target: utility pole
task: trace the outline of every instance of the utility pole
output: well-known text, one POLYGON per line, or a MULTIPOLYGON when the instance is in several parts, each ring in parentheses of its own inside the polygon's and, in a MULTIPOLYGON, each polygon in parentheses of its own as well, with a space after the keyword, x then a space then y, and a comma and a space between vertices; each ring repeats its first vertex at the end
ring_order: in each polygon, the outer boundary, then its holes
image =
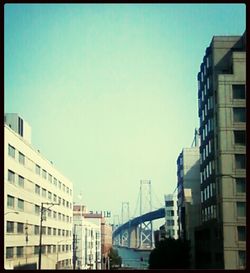
POLYGON ((42 223, 44 219, 43 216, 45 215, 43 215, 45 211, 46 211, 51 207, 55 205, 61 205, 58 203, 46 203, 42 202, 41 205, 40 223, 40 230, 39 247, 39 256, 38 265, 38 269, 41 270, 41 265, 42 249, 42 223), (44 204, 48 205, 52 205, 48 208, 44 208, 44 204))

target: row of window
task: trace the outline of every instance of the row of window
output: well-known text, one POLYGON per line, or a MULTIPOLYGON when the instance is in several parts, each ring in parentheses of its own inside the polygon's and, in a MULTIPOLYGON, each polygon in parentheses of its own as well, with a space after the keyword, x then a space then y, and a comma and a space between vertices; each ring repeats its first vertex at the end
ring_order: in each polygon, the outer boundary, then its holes
POLYGON ((214 164, 214 160, 210 160, 212 161, 209 161, 207 165, 205 167, 203 171, 201 171, 200 176, 200 182, 201 184, 208 178, 211 176, 215 168, 214 164))
MULTIPOLYGON (((25 231, 26 235, 39 235, 40 233, 40 227, 37 225, 33 225, 29 224, 29 225, 22 223, 18 222, 16 223, 12 221, 7 221, 6 230, 7 233, 12 233, 23 234, 25 231)), ((42 227, 42 234, 47 235, 60 236, 64 236, 68 237, 71 236, 71 230, 67 230, 54 228, 50 227, 42 227)))
POLYGON ((211 206, 204 208, 201 210, 201 217, 203 222, 207 221, 211 219, 215 219, 217 216, 217 210, 215 205, 211 205, 211 206))
MULTIPOLYGON (((67 252, 71 251, 71 245, 57 245, 59 246, 53 245, 43 245, 41 251, 42 249, 42 254, 49 253, 63 252, 67 252)), ((15 247, 6 247, 6 258, 8 259, 16 257, 23 257, 24 255, 24 246, 19 246, 15 247)), ((39 246, 35 246, 33 247, 34 253, 32 254, 38 255, 39 253, 39 246)))
MULTIPOLYGON (((52 194, 51 192, 46 190, 45 188, 41 188, 39 185, 35 184, 35 193, 39 195, 40 195, 41 193, 42 197, 46 198, 47 197, 51 202, 52 200, 52 194)), ((72 203, 60 197, 55 194, 53 194, 53 202, 55 202, 61 204, 65 207, 72 209, 72 203)))
MULTIPOLYGON (((61 204, 65 207, 72 209, 72 203, 60 197, 55 194, 53 194, 53 200, 52 197, 52 193, 44 188, 42 188, 42 191, 40 186, 36 184, 34 184, 35 188, 34 190, 36 194, 40 195, 41 192, 42 196, 42 197, 47 198, 51 201, 61 204)), ((8 170, 8 181, 13 184, 17 183, 16 182, 15 180, 16 174, 12 170, 8 170)), ((18 186, 23 187, 24 187, 25 180, 23 176, 17 175, 18 176, 18 180, 17 182, 18 186)))
MULTIPOLYGON (((50 209, 46 209, 43 213, 44 217, 46 215, 50 218, 58 219, 58 220, 71 223, 72 221, 72 217, 69 216, 62 213, 57 212, 50 209)), ((17 203, 15 206, 15 197, 10 195, 7 195, 7 207, 11 209, 15 209, 17 207, 18 210, 23 211, 25 210, 25 202, 23 199, 17 198, 17 203)), ((40 206, 35 204, 34 205, 34 213, 38 215, 40 215, 40 206)))
MULTIPOLYGON (((54 185, 64 192, 72 196, 72 190, 63 183, 56 178, 54 177, 44 169, 40 169, 42 168, 37 164, 35 164, 35 173, 40 176, 41 174, 43 179, 48 179, 51 184, 53 183, 54 185)), ((15 159, 16 157, 15 152, 16 154, 16 148, 9 144, 8 147, 8 155, 15 159)), ((25 155, 19 151, 18 153, 19 155, 19 162, 20 164, 25 165, 25 155)))
POLYGON ((208 135, 210 131, 211 133, 214 129, 214 120, 212 119, 208 119, 208 120, 203 129, 201 129, 201 140, 204 141, 208 135))
POLYGON ((216 194, 216 192, 215 183, 209 183, 211 184, 207 185, 207 188, 206 186, 202 192, 201 190, 201 203, 202 203, 210 198, 216 194))

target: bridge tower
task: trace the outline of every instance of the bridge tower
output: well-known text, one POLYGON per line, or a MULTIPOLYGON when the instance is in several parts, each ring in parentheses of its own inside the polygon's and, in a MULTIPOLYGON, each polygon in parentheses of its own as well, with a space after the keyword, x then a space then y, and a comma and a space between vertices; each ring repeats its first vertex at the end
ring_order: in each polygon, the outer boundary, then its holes
MULTIPOLYGON (((140 215, 143 215, 144 213, 151 212, 152 210, 152 197, 151 184, 151 180, 141 180, 140 183, 140 215)), ((138 248, 153 248, 154 243, 153 240, 154 239, 153 232, 153 226, 152 221, 147 221, 145 222, 140 224, 139 227, 139 243, 138 248)))

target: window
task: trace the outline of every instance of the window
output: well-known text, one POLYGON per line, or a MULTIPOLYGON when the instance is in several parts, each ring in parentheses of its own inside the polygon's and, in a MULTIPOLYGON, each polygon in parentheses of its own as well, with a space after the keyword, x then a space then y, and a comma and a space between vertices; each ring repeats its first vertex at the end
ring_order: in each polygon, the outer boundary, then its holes
POLYGON ((51 235, 52 233, 51 234, 52 228, 50 227, 48 227, 48 235, 51 235))
POLYGON ((167 226, 173 226, 174 224, 174 220, 167 220, 167 226))
POLYGON ((236 192, 239 193, 246 193, 246 179, 244 178, 237 178, 235 179, 236 183, 236 192))
POLYGON ((56 228, 53 228, 53 234, 55 237, 56 233, 56 228))
POLYGON ((13 171, 9 170, 8 171, 8 180, 9 182, 14 184, 15 180, 15 173, 13 171))
POLYGON ((7 233, 14 233, 14 222, 10 221, 7 221, 7 233))
POLYGON ((15 247, 7 247, 6 250, 6 258, 13 258, 14 248, 15 247))
POLYGON ((10 157, 15 158, 15 148, 9 144, 8 147, 8 152, 9 156, 12 156, 10 157))
POLYGON ((60 206, 61 203, 61 199, 62 198, 58 197, 58 202, 60 206))
POLYGON ((40 206, 36 205, 35 206, 35 214, 39 214, 40 212, 40 206))
POLYGON ((62 185, 61 181, 58 181, 58 186, 60 190, 61 188, 61 183, 62 185))
POLYGON ((43 169, 42 172, 42 176, 45 180, 47 178, 47 174, 46 170, 43 169))
POLYGON ((234 122, 246 122, 246 109, 244 108, 233 108, 233 118, 234 122))
POLYGON ((51 217, 52 213, 51 209, 49 209, 47 210, 48 216, 49 217, 51 217))
POLYGON ((7 197, 7 207, 12 208, 14 208, 14 197, 9 195, 7 197))
POLYGON ((174 210, 167 210, 166 213, 167 216, 174 216, 174 210))
POLYGON ((53 245, 53 253, 57 252, 56 251, 56 245, 53 245))
POLYGON ((39 246, 34 246, 34 254, 37 254, 35 255, 39 254, 39 246))
POLYGON ((246 98, 245 89, 245 85, 242 85, 238 84, 236 85, 232 85, 233 97, 233 99, 244 99, 246 98))
POLYGON ((63 190, 65 193, 65 185, 63 183, 63 190))
POLYGON ((24 224, 22 223, 17 223, 17 233, 24 233, 24 224))
POLYGON ((238 253, 239 261, 239 265, 240 267, 244 267, 245 269, 246 263, 246 251, 239 251, 238 253))
POLYGON ((238 169, 245 169, 246 167, 246 156, 243 154, 236 154, 235 157, 235 168, 238 169))
POLYGON ((53 183, 52 182, 52 175, 50 174, 49 173, 48 178, 49 182, 53 183))
POLYGON ((23 165, 25 164, 25 158, 24 153, 23 155, 20 151, 19 153, 19 163, 23 165))
POLYGON ((21 246, 17 246, 17 251, 16 249, 17 253, 16 251, 17 257, 22 257, 24 252, 23 250, 25 249, 21 246))
POLYGON ((45 197, 46 197, 46 189, 42 188, 42 196, 45 197))
POLYGON ((39 234, 39 227, 40 226, 36 225, 34 227, 34 234, 37 235, 39 234))
POLYGON ((54 185, 57 186, 57 180, 58 179, 54 178, 54 185))
POLYGON ((54 210, 53 214, 53 218, 56 219, 57 214, 54 210))
POLYGON ((236 203, 237 211, 237 216, 240 217, 245 217, 246 215, 246 203, 244 202, 238 202, 236 203))
POLYGON ((56 202, 57 201, 57 197, 56 194, 53 194, 53 201, 56 202))
POLYGON ((174 206, 174 201, 165 201, 165 205, 166 207, 170 207, 174 206))
POLYGON ((234 131, 234 143, 237 145, 246 145, 246 132, 244 131, 234 131))
POLYGON ((36 174, 40 175, 40 169, 41 169, 39 165, 36 165, 36 174))
POLYGON ((51 200, 52 198, 52 193, 50 192, 48 192, 48 199, 51 200))
POLYGON ((238 241, 246 241, 246 227, 244 226, 238 226, 237 229, 238 237, 238 241))
POLYGON ((23 136, 23 118, 22 120, 19 116, 18 119, 18 134, 22 136, 23 136))
POLYGON ((24 177, 23 177, 19 175, 18 178, 18 184, 20 187, 24 187, 24 177))
POLYGON ((40 186, 36 185, 35 186, 35 193, 40 195, 40 186))
POLYGON ((61 213, 58 213, 58 220, 61 220, 61 213))
POLYGON ((42 234, 45 235, 46 235, 46 227, 42 227, 42 234))
POLYGON ((51 249, 52 247, 53 246, 49 245, 47 247, 47 253, 51 253, 51 249))
POLYGON ((20 199, 19 198, 17 203, 18 205, 18 209, 23 211, 24 209, 24 200, 20 199))

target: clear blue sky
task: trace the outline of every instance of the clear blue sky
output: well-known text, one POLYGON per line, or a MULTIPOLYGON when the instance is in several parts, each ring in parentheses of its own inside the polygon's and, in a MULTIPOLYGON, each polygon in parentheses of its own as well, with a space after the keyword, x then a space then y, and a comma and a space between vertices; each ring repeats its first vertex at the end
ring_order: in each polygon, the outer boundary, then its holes
POLYGON ((79 4, 6 4, 4 19, 4 47, 5 112, 17 112, 32 126, 32 144, 38 149, 74 184, 74 200, 79 203, 78 194, 82 192, 82 201, 91 210, 111 210, 114 215, 120 213, 122 201, 129 201, 131 214, 135 207, 141 179, 151 179, 155 208, 161 204, 154 199, 155 194, 163 203, 163 195, 173 192, 176 187, 176 160, 183 147, 190 147, 193 139, 194 130, 198 125, 197 96, 197 75, 205 50, 214 35, 241 35, 245 30, 246 11, 244 4, 79 4))

